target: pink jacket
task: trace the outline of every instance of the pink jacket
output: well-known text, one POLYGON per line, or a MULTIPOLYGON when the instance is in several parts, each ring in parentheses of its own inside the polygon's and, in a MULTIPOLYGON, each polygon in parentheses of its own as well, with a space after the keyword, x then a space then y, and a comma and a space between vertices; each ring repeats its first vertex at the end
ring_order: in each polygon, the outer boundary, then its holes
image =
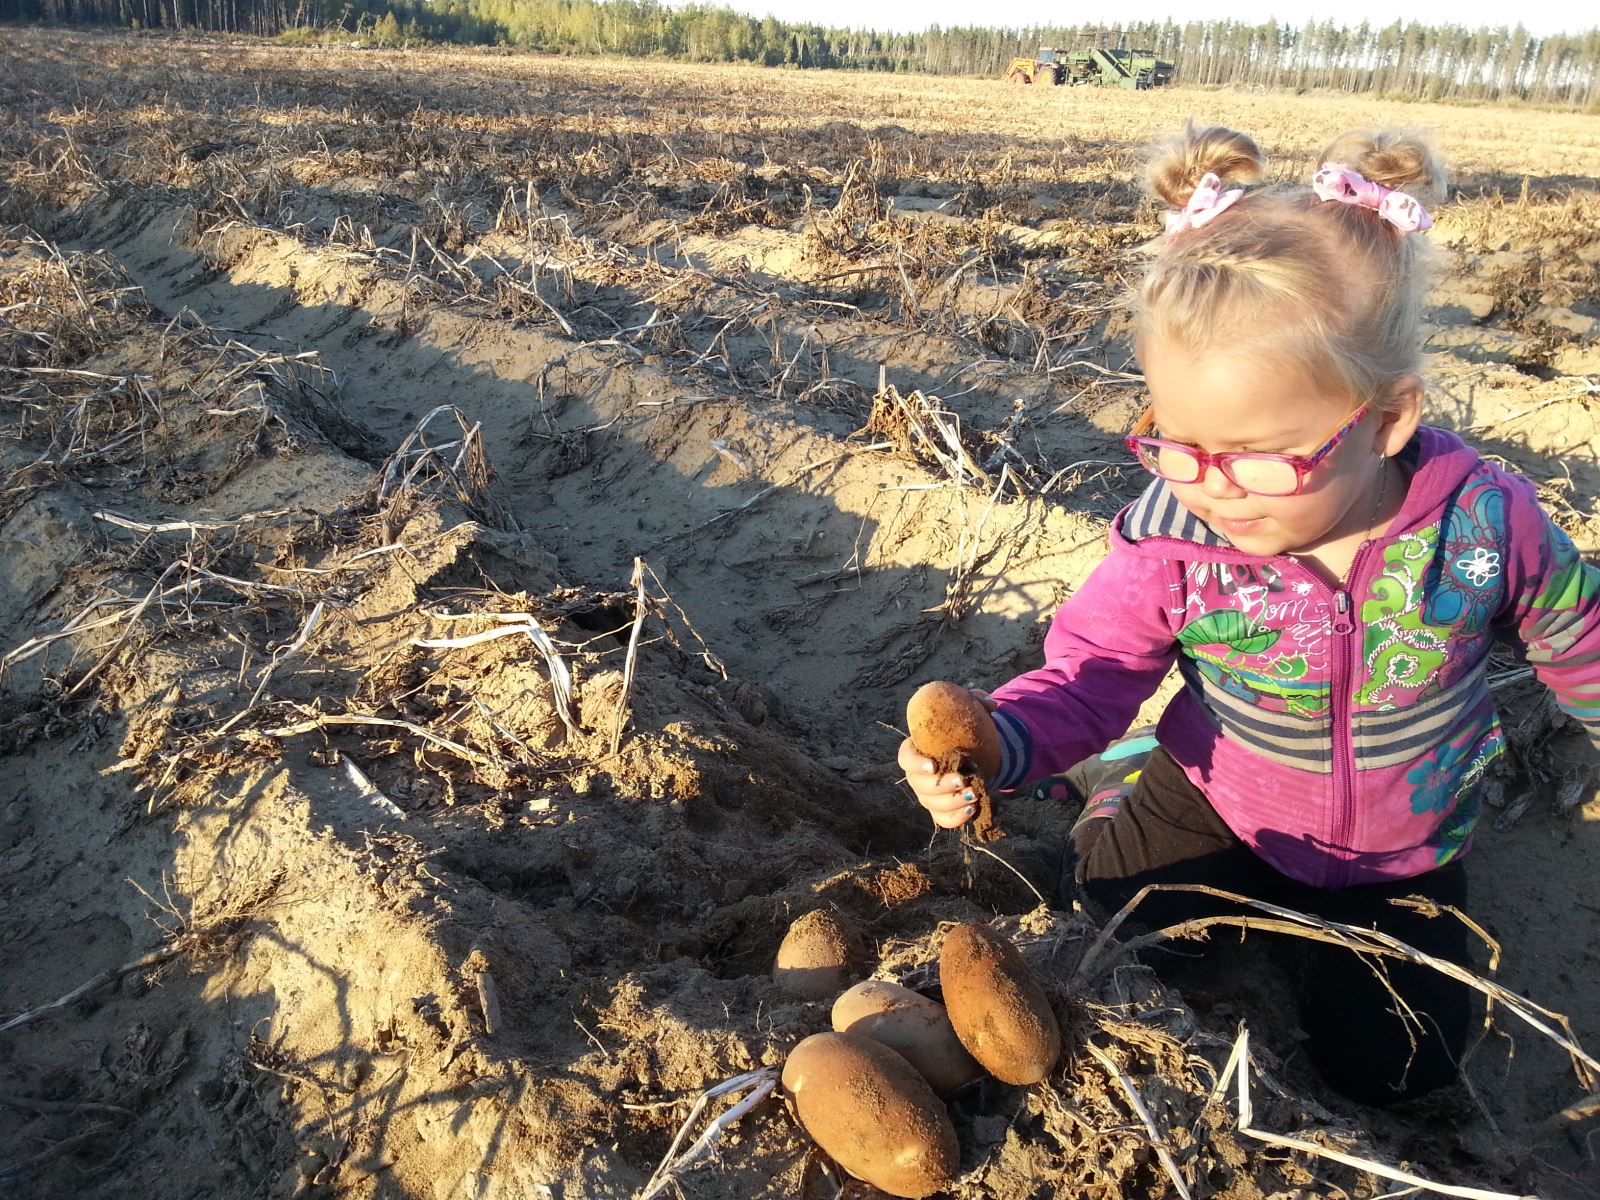
POLYGON ((1330 888, 1409 877, 1441 865, 1466 849, 1481 808, 1480 780, 1505 743, 1485 674, 1495 638, 1516 642, 1559 703, 1600 744, 1600 574, 1539 508, 1530 482, 1487 463, 1450 432, 1423 426, 1404 452, 1414 470, 1404 505, 1390 527, 1358 552, 1342 589, 1331 587, 1293 558, 1246 555, 1183 508, 1159 479, 1112 524, 1110 553, 1056 615, 1045 642, 1045 664, 994 691, 1005 754, 995 785, 1006 789, 1066 769, 1120 737, 1176 660, 1185 685, 1160 718, 1158 739, 1235 832, 1272 866, 1303 883, 1330 888))

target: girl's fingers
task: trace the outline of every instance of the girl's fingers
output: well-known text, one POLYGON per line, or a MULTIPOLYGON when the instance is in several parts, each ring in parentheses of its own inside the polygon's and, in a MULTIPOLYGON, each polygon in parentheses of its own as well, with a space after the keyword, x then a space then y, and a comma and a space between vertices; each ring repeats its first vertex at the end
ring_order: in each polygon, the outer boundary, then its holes
POLYGON ((911 740, 907 738, 902 742, 897 755, 897 763, 908 777, 914 774, 923 775, 933 774, 934 766, 933 761, 916 750, 911 740))
POLYGON ((919 795, 918 800, 936 823, 948 828, 961 824, 975 813, 975 800, 970 790, 962 789, 952 793, 936 795, 919 795))
POLYGON ((958 791, 964 787, 960 774, 946 773, 935 778, 933 761, 915 750, 907 738, 902 744, 896 761, 918 795, 958 791))
POLYGON ((974 795, 958 773, 946 773, 935 776, 933 762, 917 751, 907 738, 899 749, 897 760, 918 801, 925 809, 936 826, 946 829, 956 829, 975 816, 974 795))
POLYGON ((957 810, 975 804, 975 798, 969 789, 959 788, 953 791, 936 793, 921 793, 918 797, 920 804, 934 812, 944 812, 957 810))
POLYGON ((972 794, 962 794, 938 804, 923 802, 923 806, 939 829, 957 829, 973 819, 974 814, 978 813, 978 805, 974 805, 972 794))
POLYGON ((939 793, 959 791, 966 787, 960 774, 948 773, 936 776, 933 773, 933 764, 927 760, 923 760, 921 765, 903 761, 899 763, 906 776, 907 780, 918 793, 939 793))
POLYGON ((970 805, 948 811, 935 811, 930 809, 930 817, 937 826, 947 829, 957 828, 971 819, 975 814, 975 806, 970 805))
MULTIPOLYGON (((957 796, 969 790, 960 776, 953 774, 946 774, 936 778, 930 775, 912 777, 908 775, 908 782, 920 800, 926 801, 930 799, 939 801, 942 805, 952 803, 957 796)), ((972 799, 969 795, 967 803, 972 799)))

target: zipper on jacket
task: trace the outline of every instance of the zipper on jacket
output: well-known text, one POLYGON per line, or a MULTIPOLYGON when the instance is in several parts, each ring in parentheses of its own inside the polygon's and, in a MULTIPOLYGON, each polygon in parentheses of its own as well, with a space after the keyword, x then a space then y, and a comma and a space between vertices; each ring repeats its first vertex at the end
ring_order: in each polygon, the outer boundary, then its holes
MULTIPOLYGON (((1359 550, 1341 587, 1333 591, 1334 617, 1332 628, 1331 705, 1334 803, 1330 841, 1337 847, 1348 848, 1355 821, 1356 786, 1352 723, 1353 638, 1359 635, 1351 614, 1351 597, 1347 586, 1358 577, 1357 569, 1363 556, 1359 550)), ((1331 860, 1327 886, 1342 887, 1347 885, 1349 877, 1348 859, 1331 860)))

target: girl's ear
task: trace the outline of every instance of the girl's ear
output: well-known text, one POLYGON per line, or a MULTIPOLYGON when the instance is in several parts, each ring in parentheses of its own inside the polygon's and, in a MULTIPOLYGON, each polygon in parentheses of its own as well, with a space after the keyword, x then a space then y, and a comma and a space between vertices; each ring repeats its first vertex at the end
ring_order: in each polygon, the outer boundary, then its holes
POLYGON ((1400 452, 1412 437, 1421 421, 1424 392, 1422 381, 1417 375, 1407 375, 1396 381, 1388 390, 1383 400, 1383 419, 1377 431, 1375 451, 1386 457, 1392 457, 1400 452))

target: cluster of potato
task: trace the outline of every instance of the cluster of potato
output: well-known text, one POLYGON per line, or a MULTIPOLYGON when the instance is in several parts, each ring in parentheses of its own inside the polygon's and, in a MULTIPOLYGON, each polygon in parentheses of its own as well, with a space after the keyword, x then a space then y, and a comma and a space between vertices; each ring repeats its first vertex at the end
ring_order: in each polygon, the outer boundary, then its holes
MULTIPOLYGON (((964 924, 948 930, 939 953, 944 1005, 898 984, 870 979, 839 994, 832 1008, 833 1030, 806 1038, 789 1054, 781 1078, 804 1128, 849 1173, 896 1197, 924 1197, 951 1186, 959 1167, 959 1147, 944 1097, 979 1078, 984 1071, 1007 1083, 1027 1085, 1048 1077, 1061 1053, 1061 1033, 1043 986, 1008 940, 983 924, 964 924)), ((842 985, 849 960, 849 935, 831 914, 818 911, 798 920, 780 950, 774 976, 786 987, 819 999, 823 984, 842 985)))

